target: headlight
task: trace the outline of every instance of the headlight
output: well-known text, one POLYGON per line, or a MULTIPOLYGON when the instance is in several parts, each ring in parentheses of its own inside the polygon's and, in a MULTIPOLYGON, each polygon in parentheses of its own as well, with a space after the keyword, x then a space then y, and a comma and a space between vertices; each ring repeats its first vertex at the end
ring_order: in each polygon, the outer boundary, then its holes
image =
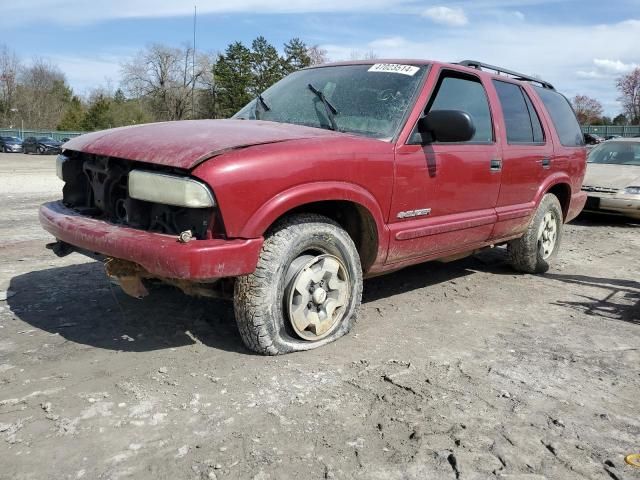
POLYGON ((129 174, 128 183, 129 197, 144 201, 191 208, 203 208, 215 206, 215 201, 211 192, 205 184, 191 178, 161 173, 138 170, 132 170, 129 174))
POLYGON ((58 155, 56 159, 56 174, 59 179, 63 181, 64 181, 63 174, 63 165, 68 159, 66 156, 62 155, 58 155))
POLYGON ((640 186, 628 186, 630 187, 626 187, 623 191, 624 194, 631 195, 640 195, 640 186))

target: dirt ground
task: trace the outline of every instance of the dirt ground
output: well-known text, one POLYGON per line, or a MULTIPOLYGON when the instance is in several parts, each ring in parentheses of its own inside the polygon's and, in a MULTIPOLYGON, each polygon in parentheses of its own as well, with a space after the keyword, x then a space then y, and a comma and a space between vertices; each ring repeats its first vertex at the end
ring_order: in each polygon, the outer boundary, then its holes
POLYGON ((351 334, 323 349, 275 358, 253 355, 242 346, 229 302, 189 298, 170 288, 161 288, 142 301, 129 298, 106 280, 101 264, 75 254, 60 260, 43 246, 52 239, 37 225, 37 205, 60 196, 54 157, 0 154, 0 198, 4 206, 0 221, 0 473, 2 479, 381 479, 638 479, 640 469, 625 465, 624 455, 640 451, 640 225, 614 218, 582 217, 567 227, 557 265, 545 276, 519 275, 507 268, 505 250, 496 248, 450 264, 429 263, 366 281, 362 316, 351 334))

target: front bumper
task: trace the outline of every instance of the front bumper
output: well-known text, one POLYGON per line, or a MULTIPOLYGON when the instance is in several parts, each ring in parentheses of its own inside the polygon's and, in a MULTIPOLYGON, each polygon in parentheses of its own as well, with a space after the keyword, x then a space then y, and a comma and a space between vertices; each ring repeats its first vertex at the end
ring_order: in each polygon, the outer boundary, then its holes
POLYGON ((585 210, 590 212, 613 213, 619 214, 637 219, 640 219, 640 200, 636 196, 620 194, 612 194, 589 192, 587 203, 585 210))
POLYGON ((5 147, 8 152, 15 153, 20 153, 24 150, 23 149, 21 145, 6 145, 5 147))
POLYGON ((255 270, 264 238, 226 240, 222 239, 196 240, 186 243, 180 243, 176 236, 149 232, 121 226, 84 216, 66 207, 59 201, 42 204, 39 211, 39 219, 43 228, 59 240, 84 250, 137 263, 150 273, 159 277, 202 281, 248 274, 255 270))

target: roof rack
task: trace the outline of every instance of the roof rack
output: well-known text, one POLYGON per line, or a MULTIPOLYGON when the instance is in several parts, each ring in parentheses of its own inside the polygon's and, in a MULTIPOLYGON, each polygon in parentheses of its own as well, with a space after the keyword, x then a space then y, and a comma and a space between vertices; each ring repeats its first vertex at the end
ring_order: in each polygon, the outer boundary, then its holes
POLYGON ((472 60, 465 60, 458 63, 460 65, 481 70, 484 69, 495 71, 499 75, 503 74, 508 75, 515 79, 537 83, 541 85, 544 88, 555 90, 552 84, 538 78, 523 74, 500 67, 495 66, 478 61, 472 60))

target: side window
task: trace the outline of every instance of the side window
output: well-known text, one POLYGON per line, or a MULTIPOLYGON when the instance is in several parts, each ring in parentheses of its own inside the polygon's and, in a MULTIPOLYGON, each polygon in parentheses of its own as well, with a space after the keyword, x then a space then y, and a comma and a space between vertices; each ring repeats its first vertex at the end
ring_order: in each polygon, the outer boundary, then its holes
POLYGON ((544 137, 540 121, 530 100, 521 87, 515 84, 498 80, 494 80, 494 84, 502 107, 507 136, 507 140, 509 144, 525 143, 539 143, 544 142, 544 137))
POLYGON ((533 143, 544 143, 545 140, 544 133, 541 122, 537 113, 527 93, 523 91, 524 97, 528 108, 532 126, 533 130, 533 143))
POLYGON ((568 147, 584 146, 584 138, 574 112, 568 101, 564 96, 553 90, 545 88, 534 86, 535 89, 546 108, 551 118, 553 124, 558 134, 561 144, 568 147))
POLYGON ((533 131, 528 109, 520 87, 515 84, 494 80, 494 84, 502 107, 505 124, 508 143, 529 143, 533 142, 533 131))
POLYGON ((469 141, 473 143, 485 143, 493 141, 493 132, 491 116, 487 95, 480 81, 474 77, 449 72, 443 74, 439 81, 435 95, 432 99, 427 111, 442 110, 461 110, 471 114, 476 130, 474 137, 469 141))

